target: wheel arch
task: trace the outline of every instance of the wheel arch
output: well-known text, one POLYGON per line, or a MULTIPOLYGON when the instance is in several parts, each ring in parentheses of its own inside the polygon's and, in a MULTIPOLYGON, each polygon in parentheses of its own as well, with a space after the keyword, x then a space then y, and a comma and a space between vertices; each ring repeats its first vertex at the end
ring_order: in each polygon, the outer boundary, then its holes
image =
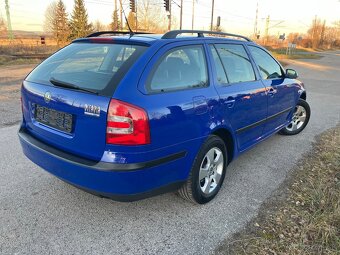
POLYGON ((225 144, 227 149, 228 159, 228 163, 229 163, 233 160, 235 151, 235 140, 231 132, 226 128, 218 128, 212 132, 212 135, 216 135, 217 136, 224 141, 225 144))
POLYGON ((306 101, 307 97, 306 92, 305 91, 301 93, 300 98, 306 101))

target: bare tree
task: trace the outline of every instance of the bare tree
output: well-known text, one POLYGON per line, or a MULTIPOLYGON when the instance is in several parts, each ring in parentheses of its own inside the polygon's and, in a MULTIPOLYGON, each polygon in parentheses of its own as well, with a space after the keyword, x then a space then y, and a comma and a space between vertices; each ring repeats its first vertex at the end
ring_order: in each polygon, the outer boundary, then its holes
MULTIPOLYGON (((131 12, 129 12, 127 19, 128 23, 130 27, 133 31, 136 30, 136 18, 135 13, 131 12)), ((127 23, 125 29, 128 29, 128 26, 127 23)))
POLYGON ((7 26, 5 21, 3 17, 0 17, 0 36, 5 35, 7 32, 7 26))
POLYGON ((291 43, 297 44, 299 40, 300 36, 301 37, 299 33, 291 33, 287 36, 287 40, 290 44, 291 43))
POLYGON ((98 20, 97 20, 94 22, 93 29, 95 32, 102 31, 106 30, 106 28, 108 27, 103 24, 98 20))
POLYGON ((55 25, 56 19, 57 6, 57 2, 55 1, 54 1, 50 3, 46 9, 45 14, 44 27, 44 31, 47 32, 52 33, 55 25))
POLYGON ((312 48, 318 48, 323 45, 322 44, 324 39, 325 31, 325 20, 323 23, 320 19, 316 18, 313 21, 311 26, 307 33, 308 33, 309 36, 312 42, 312 48))
POLYGON ((337 21, 333 23, 334 27, 334 39, 338 41, 340 41, 340 20, 337 21))
POLYGON ((142 0, 138 2, 138 29, 141 30, 149 31, 150 32, 161 33, 167 30, 167 20, 164 15, 160 15, 162 12, 161 6, 157 5, 155 5, 149 0, 142 0))

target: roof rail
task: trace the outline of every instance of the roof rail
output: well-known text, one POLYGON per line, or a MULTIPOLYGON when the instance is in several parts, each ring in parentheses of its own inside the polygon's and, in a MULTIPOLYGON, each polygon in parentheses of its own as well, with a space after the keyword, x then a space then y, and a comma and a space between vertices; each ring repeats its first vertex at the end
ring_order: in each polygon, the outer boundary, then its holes
POLYGON ((212 31, 196 30, 173 30, 166 33, 162 36, 162 39, 173 39, 177 37, 179 35, 185 33, 189 33, 196 34, 197 32, 198 37, 204 37, 204 34, 213 35, 228 36, 241 38, 247 41, 251 41, 250 39, 246 37, 241 35, 228 33, 212 31))
MULTIPOLYGON (((128 31, 98 31, 100 32, 95 32, 86 36, 87 38, 92 37, 98 37, 102 35, 108 34, 109 35, 131 35, 131 33, 128 31)), ((151 34, 153 33, 145 32, 134 32, 133 34, 151 34)))

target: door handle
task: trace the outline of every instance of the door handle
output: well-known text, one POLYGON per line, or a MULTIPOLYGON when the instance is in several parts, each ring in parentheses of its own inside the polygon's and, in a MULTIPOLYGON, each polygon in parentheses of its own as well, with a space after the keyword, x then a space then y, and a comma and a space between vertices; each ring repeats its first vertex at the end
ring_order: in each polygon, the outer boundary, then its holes
POLYGON ((272 97, 277 93, 277 90, 272 87, 268 90, 268 95, 272 97))
POLYGON ((198 115, 204 114, 208 112, 208 106, 206 97, 202 96, 196 96, 194 97, 193 98, 193 105, 195 110, 195 114, 198 115))
POLYGON ((228 97, 226 101, 225 102, 225 103, 228 108, 232 108, 234 106, 235 102, 235 98, 233 97, 228 97))

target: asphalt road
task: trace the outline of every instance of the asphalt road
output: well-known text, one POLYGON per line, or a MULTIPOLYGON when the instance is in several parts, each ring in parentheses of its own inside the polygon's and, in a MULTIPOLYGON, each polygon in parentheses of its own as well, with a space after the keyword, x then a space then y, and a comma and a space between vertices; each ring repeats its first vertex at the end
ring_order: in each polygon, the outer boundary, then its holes
POLYGON ((262 202, 268 198, 283 181, 304 153, 312 149, 312 143, 317 135, 338 123, 340 119, 340 52, 324 54, 322 60, 296 61, 290 66, 298 71, 308 90, 307 97, 312 109, 312 116, 309 124, 301 135, 287 137, 276 135, 244 154, 229 166, 224 186, 215 200, 206 205, 200 206, 193 205, 172 194, 168 194, 132 203, 121 203, 93 196, 68 185, 47 173, 26 159, 21 152, 16 133, 18 126, 2 127, 0 133, 0 254, 172 254, 209 254, 227 237, 244 226, 257 212, 262 202))
POLYGON ((22 81, 25 77, 32 69, 36 65, 17 65, 13 66, 0 67, 0 128, 8 126, 12 126, 19 123, 21 119, 21 114, 20 91, 20 86, 22 81))

